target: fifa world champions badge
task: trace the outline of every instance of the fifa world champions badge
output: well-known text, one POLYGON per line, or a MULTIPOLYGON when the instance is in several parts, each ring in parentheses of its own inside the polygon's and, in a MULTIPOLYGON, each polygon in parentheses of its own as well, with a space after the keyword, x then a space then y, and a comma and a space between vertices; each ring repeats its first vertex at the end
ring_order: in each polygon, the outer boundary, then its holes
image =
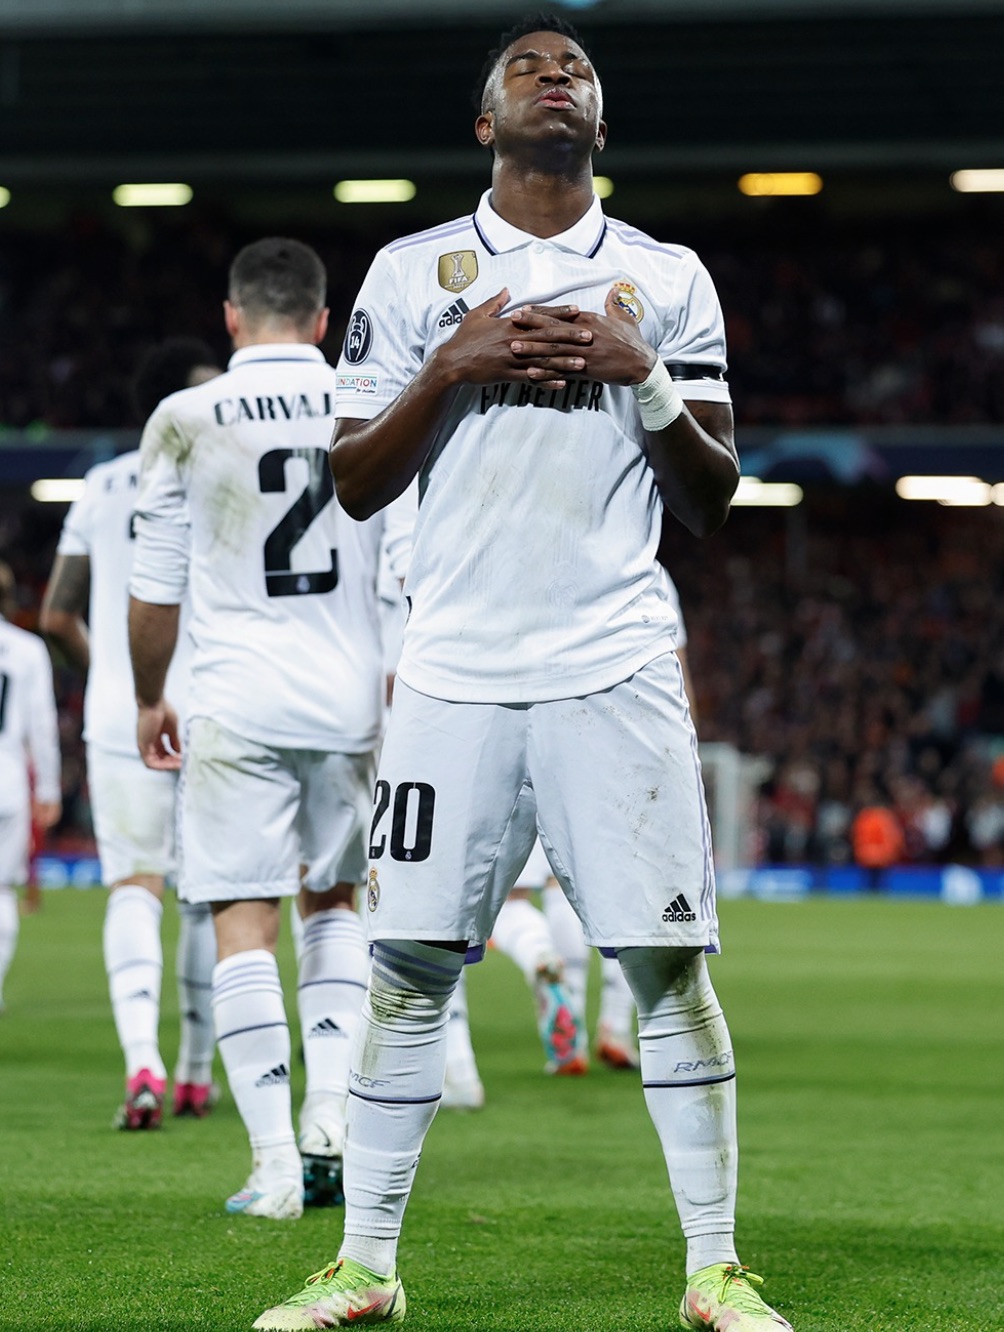
POLYGON ((478 275, 478 264, 476 252, 468 250, 446 254, 438 258, 438 281, 440 286, 451 293, 457 293, 465 289, 475 281, 478 275))
POLYGON ((612 289, 614 303, 622 310, 633 318, 636 322, 640 323, 644 316, 644 307, 637 293, 637 289, 632 283, 623 280, 614 283, 612 289))
POLYGON ((370 912, 375 912, 379 904, 380 890, 377 871, 375 868, 370 868, 368 875, 367 891, 366 893, 367 907, 370 912))

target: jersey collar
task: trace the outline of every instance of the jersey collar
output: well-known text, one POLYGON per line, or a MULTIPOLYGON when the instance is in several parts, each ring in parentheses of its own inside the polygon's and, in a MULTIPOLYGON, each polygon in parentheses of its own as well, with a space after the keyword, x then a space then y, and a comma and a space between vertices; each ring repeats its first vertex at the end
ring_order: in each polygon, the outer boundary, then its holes
POLYGON ((270 344, 266 343, 253 345, 234 351, 228 363, 228 369, 254 362, 301 361, 327 362, 323 352, 315 345, 303 343, 284 343, 270 344))
POLYGON ((520 230, 505 220, 494 211, 490 203, 491 190, 487 189, 482 196, 474 217, 474 226, 486 248, 493 254, 505 253, 534 244, 557 247, 591 258, 596 254, 602 242, 606 228, 606 220, 598 197, 594 195, 588 210, 570 229, 545 240, 520 230))

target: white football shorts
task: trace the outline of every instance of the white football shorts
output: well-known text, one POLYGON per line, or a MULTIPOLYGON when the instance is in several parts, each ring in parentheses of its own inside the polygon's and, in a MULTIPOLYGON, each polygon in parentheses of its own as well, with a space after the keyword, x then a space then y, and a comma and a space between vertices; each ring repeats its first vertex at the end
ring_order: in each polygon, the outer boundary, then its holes
POLYGON ((112 752, 90 744, 87 748, 87 771, 93 823, 104 886, 127 882, 138 873, 170 878, 175 871, 175 805, 178 782, 176 773, 152 770, 146 767, 138 753, 134 756, 112 752))
POLYGON ((365 909, 370 938, 468 942, 478 948, 489 938, 496 915, 523 868, 538 830, 551 866, 581 920, 587 943, 607 949, 640 946, 699 947, 719 951, 711 838, 698 753, 677 655, 670 651, 611 689, 584 697, 520 705, 457 703, 419 694, 399 680, 381 755, 370 837, 370 870, 365 909))
POLYGON ((372 803, 373 759, 370 754, 354 755, 272 747, 238 736, 206 716, 189 720, 184 741, 179 824, 179 897, 191 903, 275 898, 296 895, 300 885, 300 865, 307 866, 303 883, 311 891, 323 891, 339 883, 362 883, 366 873, 365 834, 372 803))

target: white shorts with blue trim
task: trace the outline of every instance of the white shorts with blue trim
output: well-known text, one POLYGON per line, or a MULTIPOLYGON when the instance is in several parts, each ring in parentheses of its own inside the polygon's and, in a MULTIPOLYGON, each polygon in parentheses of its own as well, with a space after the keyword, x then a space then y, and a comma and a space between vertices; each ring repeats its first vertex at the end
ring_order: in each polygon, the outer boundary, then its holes
POLYGON ((365 915, 371 939, 486 942, 503 902, 520 875, 538 833, 555 875, 579 916, 588 943, 606 949, 647 946, 719 948, 711 838, 696 741, 676 653, 670 651, 612 688, 586 697, 519 705, 458 703, 419 694, 399 680, 381 755, 370 839, 370 868, 365 915))

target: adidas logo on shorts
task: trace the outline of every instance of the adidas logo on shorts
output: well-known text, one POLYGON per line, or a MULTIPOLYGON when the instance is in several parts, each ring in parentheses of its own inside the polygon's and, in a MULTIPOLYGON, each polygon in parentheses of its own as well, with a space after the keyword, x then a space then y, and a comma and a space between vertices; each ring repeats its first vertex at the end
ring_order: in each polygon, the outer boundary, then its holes
POLYGON ((455 302, 443 313, 438 322, 438 328, 455 327, 461 323, 465 314, 469 312, 469 307, 462 298, 455 302))
POLYGON ((286 1065, 280 1064, 272 1069, 261 1077, 254 1083, 255 1087, 261 1087, 284 1084, 289 1084, 290 1080, 290 1072, 286 1065))
POLYGON ((685 896, 680 893, 670 904, 663 913, 662 918, 664 922, 683 923, 696 921, 696 916, 685 896))

